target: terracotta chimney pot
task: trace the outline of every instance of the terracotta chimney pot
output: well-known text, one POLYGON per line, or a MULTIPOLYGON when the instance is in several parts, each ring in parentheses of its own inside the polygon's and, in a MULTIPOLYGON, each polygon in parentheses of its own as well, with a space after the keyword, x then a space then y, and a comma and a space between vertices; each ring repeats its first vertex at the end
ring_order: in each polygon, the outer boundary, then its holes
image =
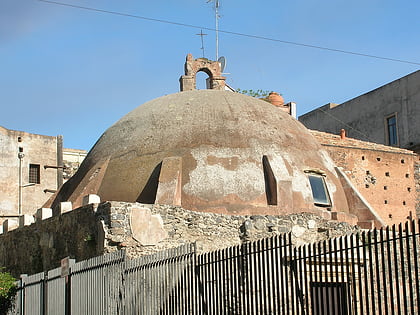
POLYGON ((284 101, 283 97, 276 92, 271 92, 270 94, 269 92, 268 100, 271 104, 278 107, 284 105, 284 101))
POLYGON ((346 137, 346 133, 345 129, 341 129, 340 132, 340 137, 341 139, 345 139, 346 137))

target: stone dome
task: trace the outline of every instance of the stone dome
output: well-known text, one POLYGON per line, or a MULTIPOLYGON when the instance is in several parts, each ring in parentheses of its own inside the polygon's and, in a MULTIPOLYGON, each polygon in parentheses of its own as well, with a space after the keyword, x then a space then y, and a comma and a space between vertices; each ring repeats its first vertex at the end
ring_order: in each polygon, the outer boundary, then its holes
POLYGON ((214 90, 192 90, 160 97, 138 107, 122 118, 105 132, 90 151, 78 171, 59 191, 53 203, 54 208, 60 201, 72 201, 74 206, 80 206, 84 195, 97 194, 104 200, 150 203, 162 203, 178 205, 190 210, 235 214, 278 214, 307 211, 335 211, 348 212, 348 206, 343 189, 335 171, 333 161, 304 126, 285 112, 267 102, 234 92, 214 90), (314 199, 308 174, 323 177, 331 204, 318 204, 314 199))

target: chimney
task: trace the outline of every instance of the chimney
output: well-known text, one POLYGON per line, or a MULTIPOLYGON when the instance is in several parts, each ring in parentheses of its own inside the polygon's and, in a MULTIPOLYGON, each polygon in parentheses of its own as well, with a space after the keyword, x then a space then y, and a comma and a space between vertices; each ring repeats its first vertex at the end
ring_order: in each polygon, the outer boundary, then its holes
POLYGON ((268 97, 268 101, 273 105, 279 107, 283 105, 284 105, 284 100, 282 96, 276 92, 270 92, 268 97))
POLYGON ((341 129, 340 132, 340 138, 342 139, 346 139, 346 133, 345 129, 341 129))

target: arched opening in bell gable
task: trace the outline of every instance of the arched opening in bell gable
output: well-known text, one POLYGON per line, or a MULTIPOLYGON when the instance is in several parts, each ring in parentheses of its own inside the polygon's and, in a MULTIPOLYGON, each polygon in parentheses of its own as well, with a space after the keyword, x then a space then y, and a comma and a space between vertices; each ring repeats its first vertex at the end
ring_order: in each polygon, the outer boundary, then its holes
POLYGON ((200 90, 207 89, 211 89, 211 83, 212 73, 207 69, 204 68, 197 71, 195 78, 196 82, 196 89, 200 90))

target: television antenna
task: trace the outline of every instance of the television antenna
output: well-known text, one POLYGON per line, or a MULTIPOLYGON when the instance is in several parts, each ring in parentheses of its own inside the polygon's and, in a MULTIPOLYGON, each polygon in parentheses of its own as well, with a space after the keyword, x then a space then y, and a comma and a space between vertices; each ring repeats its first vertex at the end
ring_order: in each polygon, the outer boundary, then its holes
POLYGON ((202 51, 203 58, 205 58, 204 42, 203 37, 208 34, 203 33, 201 29, 200 33, 199 33, 195 35, 199 35, 201 38, 201 48, 200 48, 202 51))

